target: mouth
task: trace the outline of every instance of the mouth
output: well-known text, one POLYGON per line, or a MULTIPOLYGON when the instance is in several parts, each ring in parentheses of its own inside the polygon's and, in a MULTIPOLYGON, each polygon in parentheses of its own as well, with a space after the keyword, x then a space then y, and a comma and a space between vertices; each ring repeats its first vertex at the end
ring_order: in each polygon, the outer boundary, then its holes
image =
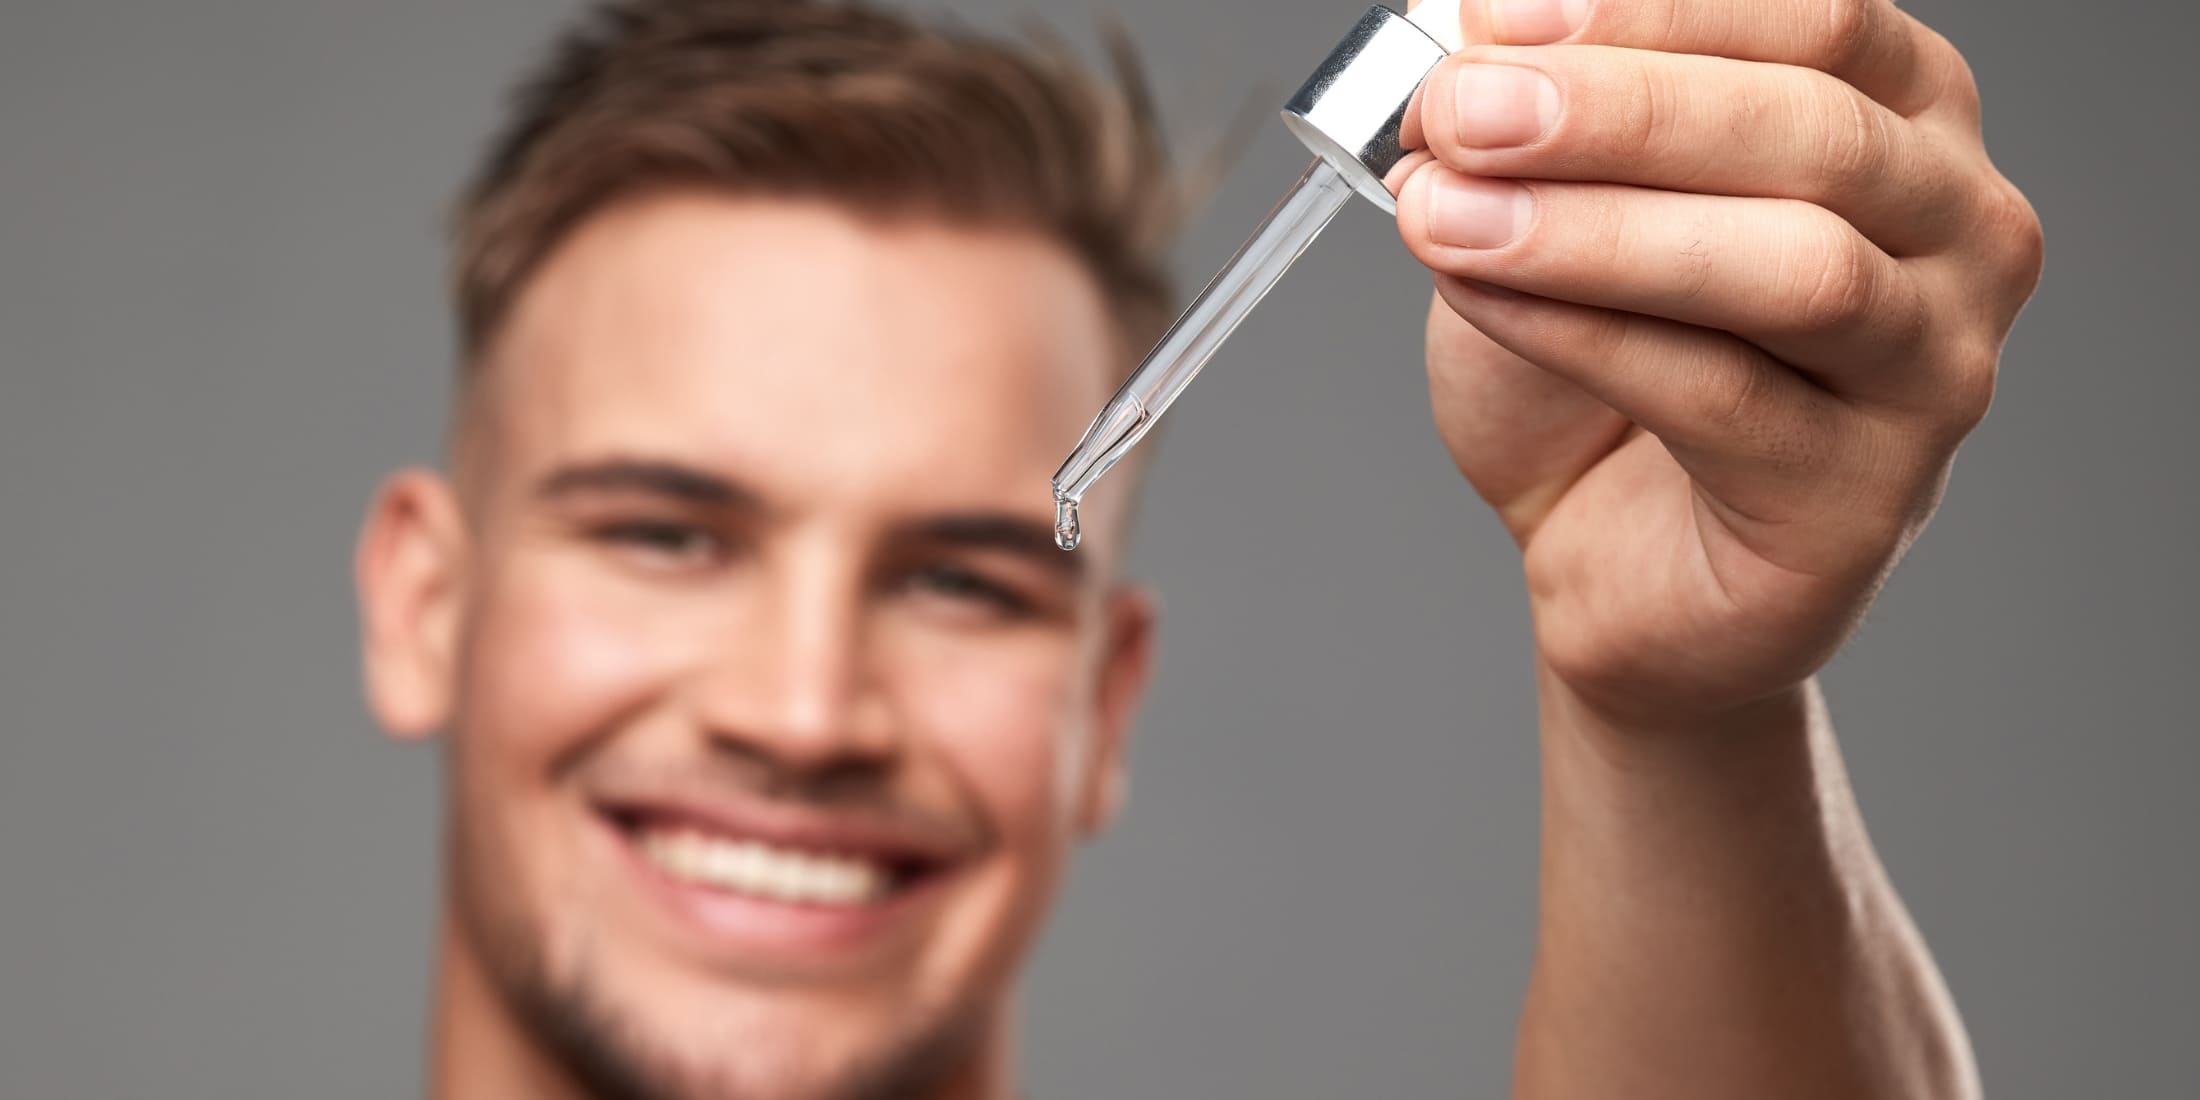
POLYGON ((711 955, 769 962, 773 967, 846 962, 908 936, 961 862, 960 854, 914 844, 890 832, 825 817, 707 811, 654 805, 599 808, 638 881, 638 893, 685 931, 681 936, 711 955))
POLYGON ((870 856, 809 850, 711 832, 680 823, 664 824, 636 825, 631 834, 637 849, 658 871, 683 884, 787 904, 850 907, 878 903, 915 876, 915 869, 870 856))

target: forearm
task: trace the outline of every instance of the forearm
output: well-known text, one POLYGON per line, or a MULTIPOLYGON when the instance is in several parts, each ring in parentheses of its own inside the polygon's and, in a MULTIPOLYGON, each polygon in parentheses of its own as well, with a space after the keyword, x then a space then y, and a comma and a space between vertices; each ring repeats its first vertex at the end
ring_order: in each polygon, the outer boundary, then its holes
POLYGON ((1815 683, 1722 720, 1715 729, 1615 729, 1546 672, 1541 676, 1544 804, 1539 943, 1519 1036, 1515 1096, 1540 1100, 1579 1098, 1970 1097, 1978 1093, 1967 1040, 1931 959, 1877 861, 1857 811, 1815 683))

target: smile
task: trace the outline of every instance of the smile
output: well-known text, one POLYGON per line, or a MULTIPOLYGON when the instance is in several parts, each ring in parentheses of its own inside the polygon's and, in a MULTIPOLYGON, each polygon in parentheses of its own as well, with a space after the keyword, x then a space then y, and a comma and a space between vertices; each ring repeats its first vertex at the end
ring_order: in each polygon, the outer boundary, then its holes
POLYGON ((627 868, 644 912, 688 951, 715 964, 783 978, 846 977, 919 949, 923 932, 981 850, 969 840, 926 824, 860 812, 832 812, 736 797, 641 795, 596 802, 595 811, 616 864, 627 868))
POLYGON ((893 889, 894 872, 882 863, 857 857, 801 851, 747 839, 736 839, 678 826, 644 829, 637 838, 643 856, 669 877, 682 882, 777 902, 830 906, 854 906, 877 902, 893 889))

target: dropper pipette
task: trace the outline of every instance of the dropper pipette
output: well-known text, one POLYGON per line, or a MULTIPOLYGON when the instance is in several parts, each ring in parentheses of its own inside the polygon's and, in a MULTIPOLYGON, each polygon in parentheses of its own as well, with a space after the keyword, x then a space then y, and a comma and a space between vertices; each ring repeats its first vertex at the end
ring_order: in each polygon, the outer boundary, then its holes
POLYGON ((1425 74, 1458 43, 1457 0, 1425 0, 1407 17, 1380 6, 1372 7, 1284 107, 1284 122, 1318 156, 1267 217, 1177 320, 1103 408, 1052 479, 1057 544, 1074 550, 1080 538, 1079 503, 1092 486, 1135 447, 1255 306, 1357 192, 1391 212, 1396 206, 1382 179, 1403 156, 1397 132, 1405 110, 1425 74))

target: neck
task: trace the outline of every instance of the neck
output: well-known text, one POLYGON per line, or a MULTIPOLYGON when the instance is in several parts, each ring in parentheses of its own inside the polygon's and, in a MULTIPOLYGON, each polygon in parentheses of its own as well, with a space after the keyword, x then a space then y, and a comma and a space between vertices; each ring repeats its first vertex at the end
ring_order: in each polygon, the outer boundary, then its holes
MULTIPOLYGON (((500 996, 479 957, 446 905, 439 922, 428 1089, 429 1100, 493 1100, 524 1097, 530 1100, 593 1100, 537 1042, 500 996)), ((976 1053, 924 1100, 1013 1100, 1018 1094, 1014 1083, 1015 1007, 1007 1002, 985 1024, 976 1053)))

